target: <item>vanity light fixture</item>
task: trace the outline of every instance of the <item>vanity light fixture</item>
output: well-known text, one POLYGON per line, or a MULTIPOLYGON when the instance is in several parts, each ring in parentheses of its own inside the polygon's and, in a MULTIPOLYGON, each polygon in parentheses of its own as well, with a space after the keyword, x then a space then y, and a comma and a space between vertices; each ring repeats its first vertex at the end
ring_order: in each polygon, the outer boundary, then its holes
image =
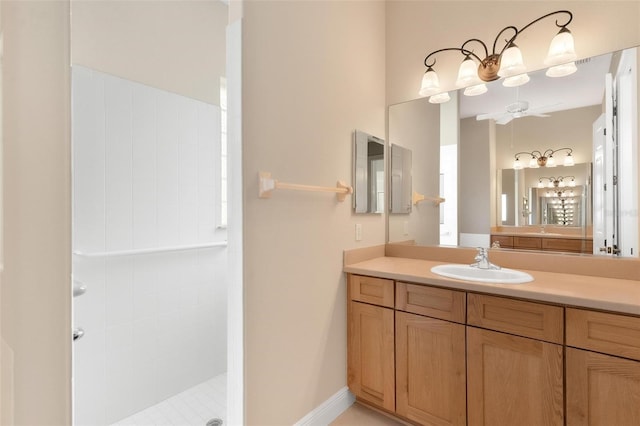
POLYGON ((536 150, 529 152, 520 152, 515 155, 515 159, 512 167, 517 170, 527 167, 519 158, 522 155, 526 154, 531 156, 528 165, 529 168, 548 167, 555 167, 556 163, 553 154, 560 151, 566 150, 568 152, 563 161, 563 166, 571 166, 576 165, 572 156, 572 148, 561 148, 553 150, 549 148, 543 152, 536 150))
POLYGON ((567 27, 573 19, 572 13, 567 10, 558 10, 540 17, 519 29, 514 26, 507 26, 500 31, 493 42, 492 52, 490 54, 487 46, 483 41, 476 38, 472 38, 466 41, 459 47, 442 48, 432 52, 425 57, 424 64, 426 68, 419 93, 423 97, 430 96, 430 103, 439 103, 449 101, 449 95, 441 89, 438 76, 433 68, 436 63, 434 55, 446 51, 458 51, 465 57, 459 68, 456 83, 457 88, 466 87, 463 94, 470 97, 485 93, 488 89, 484 83, 504 77, 503 85, 507 87, 514 87, 524 84, 529 80, 523 60, 522 52, 515 43, 518 36, 525 30, 534 24, 548 17, 555 15, 567 15, 566 23, 560 24, 557 19, 555 25, 561 29, 552 40, 544 63, 549 67, 545 75, 552 77, 559 77, 569 75, 576 71, 575 60, 577 56, 575 52, 573 37, 567 27), (480 44, 484 51, 484 58, 480 57, 468 45, 473 42, 480 44), (498 51, 497 46, 498 41, 505 32, 514 34, 509 38, 505 38, 505 45, 498 51))
POLYGON ((543 179, 548 179, 547 187, 550 188, 558 188, 558 187, 562 188, 566 186, 565 179, 570 179, 568 183, 568 187, 575 187, 575 176, 560 176, 556 177, 539 177, 538 188, 544 188, 545 186, 543 179))

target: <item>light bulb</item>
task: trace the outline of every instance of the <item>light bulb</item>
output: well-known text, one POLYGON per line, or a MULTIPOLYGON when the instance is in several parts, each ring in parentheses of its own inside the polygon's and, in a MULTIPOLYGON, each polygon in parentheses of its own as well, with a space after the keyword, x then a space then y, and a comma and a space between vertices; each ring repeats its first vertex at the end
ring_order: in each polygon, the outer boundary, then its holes
POLYGON ((564 163, 563 161, 564 166, 573 166, 575 165, 574 160, 570 152, 564 159, 564 163))
POLYGON ((458 76, 456 82, 456 86, 460 88, 468 86, 477 85, 482 83, 478 76, 476 63, 468 56, 461 64, 459 68, 458 76))
POLYGON ((574 40, 570 31, 564 26, 553 39, 550 44, 547 56, 544 61, 545 64, 549 66, 553 66, 567 63, 575 60, 577 57, 574 46, 574 40))
POLYGON ((549 77, 562 77, 570 75, 576 72, 577 68, 574 61, 569 63, 553 66, 547 69, 545 75, 549 77))
POLYGON ((445 93, 440 93, 429 97, 429 102, 435 104, 443 103, 449 101, 450 97, 448 92, 443 92, 445 93))
POLYGON ((516 157, 513 164, 513 169, 518 170, 523 169, 524 167, 522 163, 519 158, 520 157, 516 157))
POLYGON ((441 90, 440 88, 439 79, 435 71, 430 67, 429 67, 423 76, 421 86, 419 93, 420 96, 428 96, 436 94, 441 90))
POLYGON ((502 54, 500 60, 500 68, 498 71, 498 76, 503 77, 509 77, 524 73, 526 71, 526 67, 524 66, 522 54, 519 48, 512 41, 509 46, 502 54))
POLYGON ((486 84, 483 83, 465 88, 464 92, 462 93, 466 96, 475 96, 483 94, 487 92, 488 90, 486 84))
POLYGON ((529 81, 530 81, 530 77, 526 73, 522 73, 524 74, 521 74, 505 78, 503 82, 503 86, 506 87, 516 87, 525 84, 529 81))

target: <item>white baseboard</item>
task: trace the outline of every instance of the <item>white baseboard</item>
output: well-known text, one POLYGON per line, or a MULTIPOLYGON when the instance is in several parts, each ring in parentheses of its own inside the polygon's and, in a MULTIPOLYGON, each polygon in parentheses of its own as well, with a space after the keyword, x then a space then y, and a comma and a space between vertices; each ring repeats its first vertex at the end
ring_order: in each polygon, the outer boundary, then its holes
POLYGON ((340 390, 296 423, 294 426, 324 426, 328 425, 352 405, 355 401, 355 397, 348 389, 346 386, 340 390))

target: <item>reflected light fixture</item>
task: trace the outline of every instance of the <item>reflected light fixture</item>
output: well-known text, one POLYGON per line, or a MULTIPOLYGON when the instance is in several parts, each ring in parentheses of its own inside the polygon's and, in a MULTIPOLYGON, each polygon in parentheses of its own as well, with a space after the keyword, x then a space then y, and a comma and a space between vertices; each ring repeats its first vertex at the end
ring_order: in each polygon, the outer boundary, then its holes
POLYGON ((525 154, 531 156, 528 165, 529 168, 548 167, 555 167, 556 163, 553 154, 557 152, 566 150, 568 152, 563 161, 563 166, 571 166, 576 165, 572 156, 572 148, 561 148, 553 150, 549 148, 543 152, 536 150, 529 152, 520 152, 515 155, 515 159, 512 167, 517 170, 527 167, 520 159, 520 156, 525 154))
POLYGON ((556 177, 539 177, 538 188, 544 188, 545 184, 542 180, 548 180, 547 187, 550 188, 562 188, 567 185, 570 187, 575 187, 576 185, 574 176, 560 176, 556 177), (568 179, 568 184, 564 182, 568 179))
POLYGON ((514 87, 527 83, 530 79, 526 72, 522 52, 514 42, 522 32, 534 24, 548 17, 556 15, 567 15, 566 22, 561 24, 556 20, 555 25, 561 29, 552 40, 544 63, 549 67, 545 75, 551 77, 559 77, 571 74, 577 70, 574 62, 577 56, 575 52, 573 37, 567 27, 573 19, 572 12, 565 10, 558 10, 540 17, 519 29, 514 26, 507 26, 500 31, 494 40, 491 54, 485 42, 473 37, 466 41, 459 47, 451 47, 436 50, 427 55, 424 60, 426 70, 423 76, 419 95, 423 97, 428 96, 432 97, 441 96, 429 102, 438 103, 449 101, 448 95, 442 96, 442 91, 437 74, 433 68, 437 62, 434 55, 446 51, 459 51, 464 57, 459 69, 456 85, 459 89, 465 87, 464 96, 476 96, 487 92, 486 83, 504 77, 503 85, 507 87, 514 87), (484 49, 484 59, 467 46, 471 43, 477 43, 484 49), (498 42, 505 33, 512 34, 510 38, 505 38, 505 44, 501 50, 496 49, 498 42))

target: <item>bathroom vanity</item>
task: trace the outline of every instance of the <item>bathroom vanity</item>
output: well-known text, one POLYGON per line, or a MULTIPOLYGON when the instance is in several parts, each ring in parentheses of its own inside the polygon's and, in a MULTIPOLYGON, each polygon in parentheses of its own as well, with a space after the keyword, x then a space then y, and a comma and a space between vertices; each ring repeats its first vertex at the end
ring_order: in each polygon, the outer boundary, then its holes
MULTIPOLYGON (((640 425, 640 269, 637 260, 608 259, 596 260, 595 268, 613 270, 616 262, 617 278, 556 272, 560 267, 551 260, 547 271, 527 269, 535 281, 522 284, 491 284, 444 278, 429 271, 446 258, 460 263, 473 258, 471 250, 439 252, 435 247, 428 253, 413 248, 388 245, 365 255, 344 253, 348 285, 348 385, 359 401, 416 424, 477 425, 525 424, 536 425, 582 425, 640 425)), ((504 254, 497 250, 492 262, 517 268, 556 257, 541 253, 504 254)), ((573 272, 594 259, 573 256, 562 270, 573 272)))
POLYGON ((512 227, 500 226, 491 228, 490 241, 492 246, 497 246, 501 248, 528 250, 536 250, 577 253, 593 253, 593 240, 592 236, 579 233, 570 233, 561 227, 557 227, 546 230, 540 226, 534 227, 512 227))

